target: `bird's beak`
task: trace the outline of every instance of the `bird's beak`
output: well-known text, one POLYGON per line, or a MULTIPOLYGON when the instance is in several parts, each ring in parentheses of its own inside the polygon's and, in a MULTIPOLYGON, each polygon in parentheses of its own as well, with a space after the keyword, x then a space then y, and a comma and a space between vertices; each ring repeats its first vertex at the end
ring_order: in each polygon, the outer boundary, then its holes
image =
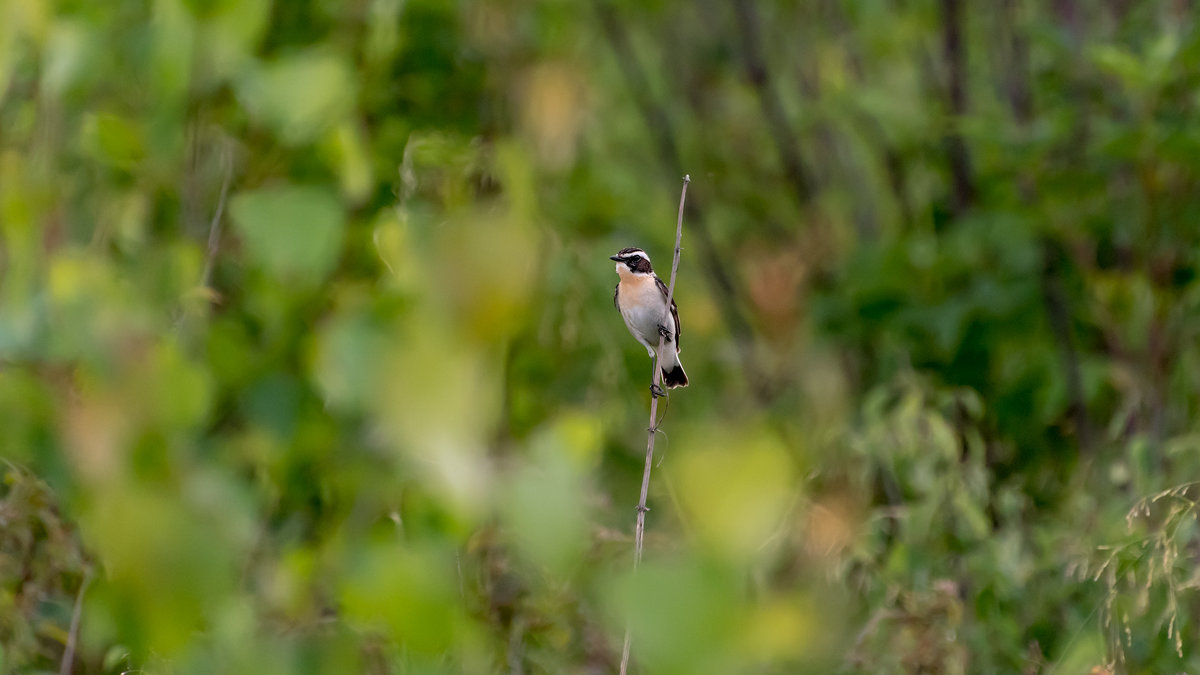
POLYGON ((619 256, 613 255, 615 256, 610 256, 610 260, 621 262, 622 260, 619 256))

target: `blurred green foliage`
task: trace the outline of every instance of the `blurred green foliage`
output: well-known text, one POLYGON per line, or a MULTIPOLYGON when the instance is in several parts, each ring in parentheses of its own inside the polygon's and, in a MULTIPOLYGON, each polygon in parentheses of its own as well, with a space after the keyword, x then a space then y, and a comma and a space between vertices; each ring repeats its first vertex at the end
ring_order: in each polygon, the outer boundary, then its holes
POLYGON ((632 630, 635 673, 1162 673, 1200 670, 1196 505, 1200 472, 1200 282, 1197 278, 1200 38, 1189 2, 751 2, 332 0, 0 0, 0 672, 614 673, 626 625, 632 630), (690 385, 669 399, 650 493, 646 562, 632 574, 632 528, 641 472, 650 367, 611 307, 612 251, 638 244, 667 270, 680 178, 692 175, 677 292, 690 385))

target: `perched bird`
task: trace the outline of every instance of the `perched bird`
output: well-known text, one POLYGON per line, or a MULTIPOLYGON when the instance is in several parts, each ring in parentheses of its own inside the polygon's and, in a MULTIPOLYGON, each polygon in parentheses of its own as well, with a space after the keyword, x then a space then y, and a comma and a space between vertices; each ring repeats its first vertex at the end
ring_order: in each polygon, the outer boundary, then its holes
POLYGON ((688 379, 678 357, 680 326, 676 304, 673 298, 670 305, 670 325, 664 325, 667 319, 667 286, 653 271, 648 255, 640 248, 625 248, 609 258, 617 263, 615 267, 620 279, 614 291, 614 302, 631 334, 647 349, 649 356, 653 359, 661 336, 665 338, 664 348, 659 360, 663 381, 668 388, 688 386, 688 379))

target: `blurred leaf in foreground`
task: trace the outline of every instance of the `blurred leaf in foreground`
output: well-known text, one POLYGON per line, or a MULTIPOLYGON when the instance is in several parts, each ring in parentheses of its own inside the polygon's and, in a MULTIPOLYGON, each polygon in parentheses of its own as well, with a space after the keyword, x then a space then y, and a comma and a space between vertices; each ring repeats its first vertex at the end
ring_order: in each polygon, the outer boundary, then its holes
POLYGON ((231 215, 250 257, 283 283, 308 288, 318 286, 334 268, 342 247, 344 214, 336 195, 321 186, 279 185, 237 195, 231 202, 231 215))

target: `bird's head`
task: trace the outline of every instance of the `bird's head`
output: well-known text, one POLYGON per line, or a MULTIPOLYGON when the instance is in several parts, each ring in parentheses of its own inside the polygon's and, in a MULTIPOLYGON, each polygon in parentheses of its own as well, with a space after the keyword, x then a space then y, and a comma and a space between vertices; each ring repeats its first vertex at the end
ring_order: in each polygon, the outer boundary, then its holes
POLYGON ((650 274, 653 272, 650 260, 648 256, 642 249, 630 247, 620 250, 616 255, 610 256, 610 259, 617 262, 616 269, 619 274, 623 267, 633 274, 650 274))

